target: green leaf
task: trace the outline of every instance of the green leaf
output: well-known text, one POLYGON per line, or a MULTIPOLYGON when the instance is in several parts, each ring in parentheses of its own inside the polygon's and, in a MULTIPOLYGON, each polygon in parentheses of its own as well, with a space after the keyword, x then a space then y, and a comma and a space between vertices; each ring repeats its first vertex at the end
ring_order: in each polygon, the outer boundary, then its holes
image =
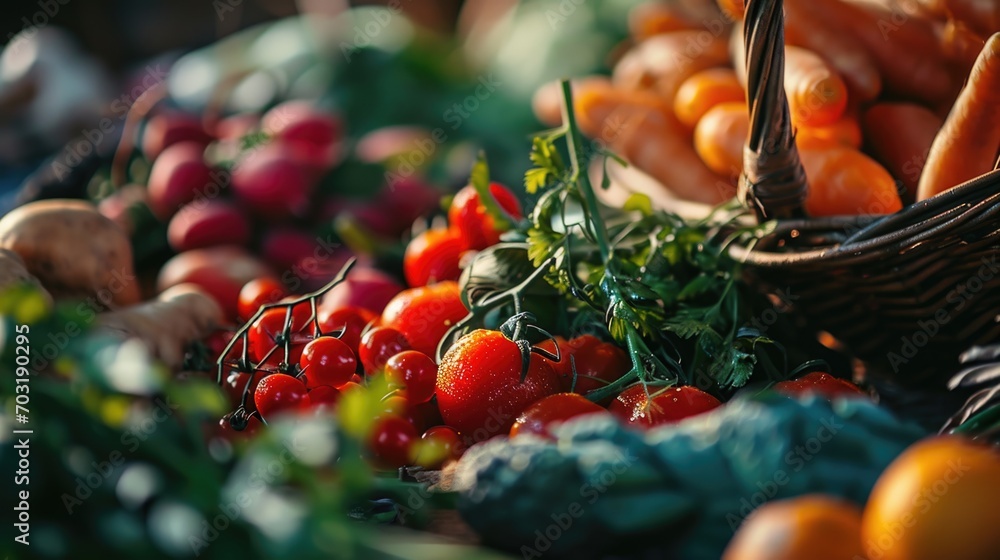
POLYGON ((554 137, 536 136, 532 142, 532 147, 529 157, 535 167, 527 171, 525 175, 525 188, 530 195, 545 188, 554 180, 565 172, 565 166, 554 143, 554 137))

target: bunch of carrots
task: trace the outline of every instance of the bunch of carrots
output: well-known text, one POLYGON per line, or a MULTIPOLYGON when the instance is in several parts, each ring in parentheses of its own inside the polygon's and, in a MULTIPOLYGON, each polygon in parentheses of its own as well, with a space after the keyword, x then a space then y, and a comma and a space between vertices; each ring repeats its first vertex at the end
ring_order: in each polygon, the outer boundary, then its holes
MULTIPOLYGON (((810 186, 805 209, 812 216, 891 213, 916 200, 926 199, 995 168, 1000 142, 1000 3, 977 0, 785 0, 785 89, 799 153, 810 186)), ((678 0, 639 5, 630 16, 631 44, 617 60, 611 77, 595 76, 574 80, 576 114, 585 133, 608 143, 611 148, 683 199, 713 204, 732 198, 742 170, 749 124, 747 104, 743 28, 744 0, 678 0)), ((534 109, 541 121, 554 126, 561 121, 558 90, 548 85, 535 94, 534 109)))

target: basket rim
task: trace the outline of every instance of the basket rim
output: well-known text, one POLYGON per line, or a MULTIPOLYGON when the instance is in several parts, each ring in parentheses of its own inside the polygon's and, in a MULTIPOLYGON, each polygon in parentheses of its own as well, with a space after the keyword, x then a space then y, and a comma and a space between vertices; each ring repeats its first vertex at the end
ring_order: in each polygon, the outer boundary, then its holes
POLYGON ((777 268, 836 260, 856 264, 878 259, 936 237, 964 223, 996 219, 1000 228, 1000 169, 994 169, 928 199, 914 203, 893 214, 881 216, 839 216, 809 219, 775 220, 761 224, 757 231, 768 230, 747 240, 737 240, 728 247, 730 256, 742 263, 764 268, 777 268), (797 249, 792 243, 780 248, 767 248, 767 242, 790 237, 796 237, 796 233, 827 232, 850 232, 844 241, 819 247, 797 249), (757 247, 764 240, 765 248, 757 247))

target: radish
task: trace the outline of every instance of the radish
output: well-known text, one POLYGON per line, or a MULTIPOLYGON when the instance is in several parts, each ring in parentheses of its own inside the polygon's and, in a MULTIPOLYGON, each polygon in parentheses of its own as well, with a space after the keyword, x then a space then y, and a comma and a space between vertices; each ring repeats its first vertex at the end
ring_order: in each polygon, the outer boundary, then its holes
POLYGON ((237 316, 239 293, 244 284, 254 279, 272 275, 272 271, 264 264, 241 247, 221 246, 185 251, 173 257, 161 268, 157 281, 157 288, 160 292, 181 283, 192 283, 198 285, 216 300, 230 319, 235 320, 237 316))
POLYGON ((381 314, 387 303, 396 295, 403 290, 403 286, 391 276, 375 268, 361 266, 357 266, 351 270, 343 283, 333 288, 321 301, 317 312, 321 315, 325 312, 329 313, 345 307, 359 307, 367 309, 376 314, 381 314))
POLYGON ((250 222, 242 211, 233 204, 224 200, 197 200, 186 205, 179 210, 170 221, 168 227, 168 243, 177 252, 218 245, 245 245, 250 239, 250 222))
POLYGON ((148 183, 149 205, 154 214, 163 221, 167 220, 183 205, 195 199, 199 192, 208 192, 213 182, 212 170, 203 157, 203 146, 195 142, 181 142, 168 147, 153 163, 148 183))
POLYGON ((266 232, 261 242, 260 253, 264 260, 276 269, 281 270, 289 269, 304 258, 313 256, 317 248, 317 238, 310 233, 292 228, 274 228, 266 232))
POLYGON ((312 185, 300 165, 295 162, 287 147, 277 144, 268 144, 252 151, 232 169, 232 188, 239 200, 256 213, 266 218, 277 219, 304 214, 309 204, 309 197, 312 185))
POLYGON ((333 115, 323 111, 308 101, 290 101, 278 105, 267 112, 262 119, 262 130, 271 136, 293 144, 306 144, 323 147, 328 147, 340 141, 342 134, 342 126, 340 120, 333 115))
POLYGON ((176 111, 164 111, 150 118, 142 134, 142 150, 145 157, 150 161, 157 159, 165 149, 175 144, 188 141, 196 143, 203 147, 212 141, 211 135, 205 130, 200 120, 193 115, 176 111))

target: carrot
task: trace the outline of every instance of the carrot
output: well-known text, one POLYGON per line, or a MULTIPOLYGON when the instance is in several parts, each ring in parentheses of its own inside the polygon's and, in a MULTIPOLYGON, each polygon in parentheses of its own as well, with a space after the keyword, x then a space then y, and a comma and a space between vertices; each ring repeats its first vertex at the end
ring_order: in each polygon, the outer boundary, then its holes
POLYGON ((905 187, 908 201, 915 201, 920 174, 935 136, 942 125, 942 119, 925 107, 908 103, 881 103, 873 106, 865 112, 863 119, 863 128, 868 150, 905 187))
POLYGON ((840 74, 850 90, 850 96, 860 102, 869 101, 876 98, 882 89, 882 80, 875 62, 865 49, 852 35, 849 29, 835 29, 814 14, 809 1, 785 1, 786 24, 785 29, 786 43, 807 48, 821 55, 840 74))
POLYGON ((682 30, 687 30, 695 28, 694 24, 690 21, 673 5, 666 4, 656 1, 651 1, 636 6, 630 10, 628 17, 628 27, 632 38, 636 41, 643 41, 656 35, 682 30))
POLYGON ((846 115, 837 121, 829 125, 821 126, 801 126, 797 128, 796 139, 796 144, 801 147, 809 145, 825 145, 844 146, 859 149, 862 143, 862 137, 861 128, 856 118, 850 115, 846 115))
POLYGON ((867 215, 878 215, 896 212, 903 207, 897 192, 895 181, 888 171, 875 161, 859 151, 844 147, 825 147, 820 149, 799 149, 799 155, 808 179, 809 189, 805 202, 805 209, 810 216, 867 215))
POLYGON ((785 62, 784 83, 790 111, 793 121, 806 125, 819 126, 832 124, 842 116, 847 105, 847 87, 834 69, 815 53, 801 47, 789 46, 785 48, 785 62))
POLYGON ((721 103, 732 102, 745 102, 746 96, 744 89, 733 70, 728 68, 711 68, 694 74, 682 83, 678 89, 674 101, 674 112, 680 122, 692 129, 709 109, 721 103))
POLYGON ((992 169, 1000 146, 1000 32, 989 38, 972 69, 967 84, 960 94, 942 127, 935 137, 919 181, 917 200, 924 200, 992 169))
POLYGON ((745 9, 745 5, 744 0, 717 0, 718 6, 723 13, 734 20, 740 21, 744 19, 745 9))
MULTIPOLYGON (((545 84, 537 90, 532 99, 532 108, 537 119, 547 126, 555 127, 560 125, 562 120, 562 92, 560 83, 556 81, 545 84)), ((610 80, 605 76, 590 76, 571 80, 575 98, 586 96, 587 92, 600 88, 611 89, 610 80)), ((584 129, 584 133, 591 133, 584 129)))
POLYGON ((744 102, 729 102, 717 105, 708 111, 697 124, 694 135, 695 150, 707 167, 718 174, 735 179, 739 177, 743 167, 743 155, 749 129, 749 120, 747 107, 744 102))
POLYGON ((655 36, 642 43, 624 56, 615 67, 611 82, 618 88, 632 91, 655 89, 668 104, 672 104, 674 96, 681 83, 692 75, 707 68, 726 65, 729 61, 726 32, 721 22, 717 22, 720 28, 712 30, 704 29, 697 31, 679 31, 655 36))

